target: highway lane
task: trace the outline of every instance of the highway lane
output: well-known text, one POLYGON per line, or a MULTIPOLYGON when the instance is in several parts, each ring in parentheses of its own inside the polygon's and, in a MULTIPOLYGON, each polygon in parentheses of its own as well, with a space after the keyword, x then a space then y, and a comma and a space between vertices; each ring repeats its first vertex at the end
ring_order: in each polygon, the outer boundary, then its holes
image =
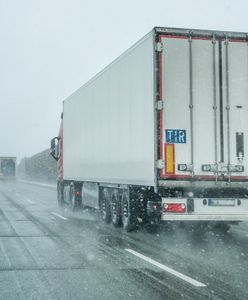
POLYGON ((131 299, 135 298, 154 299, 248 299, 248 250, 248 224, 244 223, 237 226, 233 226, 227 235, 223 235, 217 232, 210 231, 202 232, 188 226, 162 226, 155 232, 151 233, 145 228, 132 233, 127 233, 121 229, 116 229, 99 221, 97 212, 90 210, 85 210, 81 212, 71 213, 69 207, 63 210, 59 209, 56 202, 56 190, 51 187, 42 187, 19 182, 13 183, 0 183, 0 299, 131 299))

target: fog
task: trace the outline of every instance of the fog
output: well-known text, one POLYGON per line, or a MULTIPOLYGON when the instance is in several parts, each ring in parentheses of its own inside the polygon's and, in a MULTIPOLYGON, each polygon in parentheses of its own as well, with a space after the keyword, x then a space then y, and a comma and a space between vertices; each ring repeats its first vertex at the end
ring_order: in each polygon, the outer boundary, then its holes
POLYGON ((14 0, 10 1, 0 0, 0 36, 1 40, 0 55, 0 100, 1 104, 0 115, 0 136, 1 144, 0 155, 17 156, 19 160, 25 156, 29 156, 48 148, 50 139, 57 134, 62 110, 62 101, 125 50, 155 26, 180 27, 242 31, 248 31, 246 12, 248 4, 246 0, 230 1, 195 1, 171 1, 163 0, 155 1, 127 0, 123 1, 115 0, 98 1, 74 0, 70 1, 58 0, 50 1, 14 0))

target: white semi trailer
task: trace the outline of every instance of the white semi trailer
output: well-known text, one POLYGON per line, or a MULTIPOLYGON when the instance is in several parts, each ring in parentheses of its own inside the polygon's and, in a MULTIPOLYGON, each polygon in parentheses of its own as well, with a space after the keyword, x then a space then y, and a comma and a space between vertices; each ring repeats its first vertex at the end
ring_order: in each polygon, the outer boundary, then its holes
POLYGON ((63 102, 63 118, 59 136, 51 140, 51 153, 58 162, 58 203, 70 202, 73 207, 84 205, 98 207, 104 220, 130 230, 139 223, 150 221, 202 221, 231 223, 248 219, 248 33, 164 28, 156 27, 148 34, 63 102))

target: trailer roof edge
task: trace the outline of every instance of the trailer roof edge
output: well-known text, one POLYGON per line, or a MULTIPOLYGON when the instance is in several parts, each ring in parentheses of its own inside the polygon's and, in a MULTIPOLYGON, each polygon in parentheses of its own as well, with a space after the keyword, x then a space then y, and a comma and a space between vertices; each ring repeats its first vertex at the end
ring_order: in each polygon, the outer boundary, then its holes
POLYGON ((244 32, 235 32, 229 31, 211 30, 197 29, 193 29, 185 28, 187 29, 180 28, 160 27, 154 27, 154 29, 155 33, 169 35, 171 34, 176 35, 183 35, 200 36, 211 37, 214 35, 217 37, 225 38, 226 37, 233 38, 237 38, 248 39, 248 33, 244 32))

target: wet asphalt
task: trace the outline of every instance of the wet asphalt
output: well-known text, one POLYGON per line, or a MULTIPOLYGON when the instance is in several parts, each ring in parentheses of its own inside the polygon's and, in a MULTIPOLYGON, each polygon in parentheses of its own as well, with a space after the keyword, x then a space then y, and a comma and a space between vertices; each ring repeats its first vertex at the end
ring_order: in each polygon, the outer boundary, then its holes
POLYGON ((63 209, 58 208, 56 200, 56 188, 29 184, 21 182, 0 182, 0 299, 148 299, 244 299, 248 299, 248 222, 233 226, 227 234, 214 230, 204 230, 182 224, 162 225, 152 231, 146 227, 141 228, 134 232, 128 233, 121 228, 115 228, 100 221, 98 212, 89 208, 72 214, 69 206, 63 209), (161 268, 158 263, 203 284, 203 286, 198 287, 176 275, 161 268), (130 252, 130 250, 156 262, 157 266, 130 252))

